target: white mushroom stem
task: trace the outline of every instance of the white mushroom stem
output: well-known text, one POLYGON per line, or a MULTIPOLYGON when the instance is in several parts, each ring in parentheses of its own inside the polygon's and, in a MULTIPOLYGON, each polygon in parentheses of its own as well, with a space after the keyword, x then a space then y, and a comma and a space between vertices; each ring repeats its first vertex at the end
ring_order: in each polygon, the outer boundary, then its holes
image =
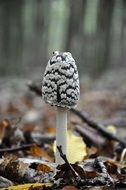
POLYGON ((65 163, 64 162, 63 160, 60 156, 59 152, 57 148, 57 146, 62 146, 62 150, 63 154, 65 154, 67 157, 67 108, 57 107, 56 114, 56 163, 57 165, 65 163))

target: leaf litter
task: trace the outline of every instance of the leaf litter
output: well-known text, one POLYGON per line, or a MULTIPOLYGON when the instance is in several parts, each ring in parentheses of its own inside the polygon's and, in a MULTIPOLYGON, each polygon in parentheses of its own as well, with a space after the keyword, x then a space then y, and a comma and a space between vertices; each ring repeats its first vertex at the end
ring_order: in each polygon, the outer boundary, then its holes
MULTIPOLYGON (((54 162, 55 161, 53 148, 55 139, 55 116, 53 108, 48 107, 41 103, 40 107, 40 99, 41 93, 40 86, 37 82, 29 84, 29 89, 35 92, 37 96, 31 92, 27 91, 27 93, 21 97, 9 102, 5 106, 4 104, 0 107, 1 111, 0 126, 0 153, 1 157, 0 162, 0 188, 9 190, 14 189, 44 189, 48 190, 55 189, 69 190, 88 189, 92 190, 97 189, 120 189, 126 187, 126 174, 125 155, 122 157, 123 150, 125 150, 125 140, 117 136, 117 128, 115 124, 116 119, 110 121, 108 118, 111 109, 113 111, 113 116, 111 112, 111 119, 114 118, 114 114, 118 115, 121 113, 115 114, 116 110, 122 109, 121 95, 116 95, 115 99, 107 101, 106 95, 102 92, 102 94, 94 91, 95 96, 93 96, 93 104, 92 101, 92 94, 86 93, 84 102, 85 109, 92 115, 92 119, 84 112, 73 109, 70 115, 71 120, 69 134, 71 151, 68 160, 62 152, 62 147, 59 147, 60 155, 64 161, 63 165, 56 166, 54 162), (105 103, 106 109, 102 110, 102 114, 96 116, 96 108, 100 110, 105 103), (104 125, 108 126, 104 130, 104 125), (96 118, 100 118, 100 120, 93 119, 96 118), (74 123, 72 120, 74 117, 74 123), (105 124, 108 120, 109 122, 105 124)), ((108 94, 110 92, 104 92, 108 94)))

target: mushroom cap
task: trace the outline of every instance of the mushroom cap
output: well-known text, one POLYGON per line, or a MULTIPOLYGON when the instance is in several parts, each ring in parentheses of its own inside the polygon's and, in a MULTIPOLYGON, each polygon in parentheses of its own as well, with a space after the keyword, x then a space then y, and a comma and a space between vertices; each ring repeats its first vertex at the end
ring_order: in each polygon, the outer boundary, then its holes
POLYGON ((63 52, 59 53, 58 51, 55 51, 53 54, 52 58, 49 60, 47 65, 45 71, 43 79, 42 90, 42 96, 45 101, 46 102, 52 105, 58 106, 61 107, 66 107, 70 108, 75 106, 76 105, 80 95, 80 89, 78 72, 77 67, 75 61, 72 56, 70 52, 63 52))

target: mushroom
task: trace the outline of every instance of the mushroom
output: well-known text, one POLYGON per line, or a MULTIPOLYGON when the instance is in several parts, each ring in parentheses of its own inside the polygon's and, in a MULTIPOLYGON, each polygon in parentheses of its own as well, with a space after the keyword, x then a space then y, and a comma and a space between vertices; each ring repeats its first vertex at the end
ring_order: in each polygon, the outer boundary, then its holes
MULTIPOLYGON (((67 156, 67 110, 75 106, 76 105, 79 98, 80 92, 79 79, 78 72, 75 61, 72 56, 70 52, 62 52, 60 53, 56 50, 53 54, 52 58, 49 60, 44 73, 42 88, 42 96, 46 103, 48 103, 52 105, 52 106, 56 106, 56 147, 61 145, 63 153, 67 156)), ((56 164, 63 164, 63 161, 64 162, 60 156, 57 147, 56 150, 56 164)))

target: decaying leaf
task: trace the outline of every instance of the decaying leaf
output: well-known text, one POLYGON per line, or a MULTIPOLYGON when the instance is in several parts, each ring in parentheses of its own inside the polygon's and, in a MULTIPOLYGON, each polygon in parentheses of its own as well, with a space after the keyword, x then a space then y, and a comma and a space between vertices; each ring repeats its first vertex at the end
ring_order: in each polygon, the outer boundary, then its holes
POLYGON ((25 184, 21 185, 13 186, 6 188, 1 188, 1 190, 35 190, 33 189, 38 190, 40 190, 38 189, 42 190, 44 186, 46 187, 50 187, 53 185, 50 183, 35 183, 31 184, 25 184))
POLYGON ((53 174, 52 168, 54 167, 48 165, 50 164, 48 162, 48 164, 47 168, 45 163, 42 164, 46 166, 42 168, 41 166, 40 166, 37 171, 37 167, 41 164, 38 162, 39 163, 34 162, 30 164, 31 163, 26 163, 18 159, 7 159, 7 158, 3 160, 4 161, 0 163, 0 174, 4 177, 14 182, 19 183, 25 182, 26 183, 34 183, 38 182, 39 183, 50 182, 52 178, 53 174), (49 166, 50 168, 50 170, 49 171, 49 166), (43 169, 43 172, 42 170, 43 169))
POLYGON ((54 127, 49 127, 44 130, 48 133, 55 134, 56 132, 56 128, 54 127))
POLYGON ((54 170, 52 167, 46 164, 39 164, 37 167, 37 168, 38 171, 42 171, 44 173, 53 172, 54 170))
POLYGON ((10 123, 8 119, 4 119, 3 121, 0 121, 0 145, 2 142, 3 137, 4 138, 6 132, 6 128, 10 128, 10 123))
POLYGON ((120 167, 118 163, 116 161, 112 160, 107 160, 105 163, 105 164, 107 168, 107 172, 108 170, 109 174, 115 174, 115 176, 118 172, 118 168, 120 167))
POLYGON ((52 158, 48 155, 47 151, 46 151, 42 148, 38 147, 40 146, 34 145, 35 146, 31 147, 31 152, 32 156, 37 157, 43 157, 50 161, 52 161, 52 158))
POLYGON ((79 189, 74 186, 70 185, 71 186, 66 186, 61 189, 63 190, 77 190, 79 189))
POLYGON ((92 187, 87 189, 85 190, 111 190, 111 187, 92 187))
POLYGON ((6 177, 11 180, 17 180, 17 181, 25 174, 25 170, 26 172, 28 168, 28 164, 22 163, 24 162, 18 161, 19 160, 15 157, 11 158, 6 158, 3 160, 4 161, 0 163, 0 168, 1 176, 3 173, 4 177, 6 177))
MULTIPOLYGON (((69 130, 67 133, 68 139, 68 159, 70 163, 73 163, 81 161, 85 158, 87 154, 86 145, 83 140, 82 137, 78 136, 75 135, 72 131, 73 130, 69 130)), ((56 142, 54 142, 54 153, 56 150, 56 142)))
POLYGON ((98 149, 96 147, 92 146, 91 148, 87 148, 87 158, 95 158, 98 154, 98 149))
POLYGON ((112 125, 108 125, 107 128, 108 131, 113 134, 116 134, 116 127, 112 125))
POLYGON ((11 113, 12 113, 16 114, 20 112, 18 106, 11 102, 8 104, 8 106, 6 112, 11 113))

